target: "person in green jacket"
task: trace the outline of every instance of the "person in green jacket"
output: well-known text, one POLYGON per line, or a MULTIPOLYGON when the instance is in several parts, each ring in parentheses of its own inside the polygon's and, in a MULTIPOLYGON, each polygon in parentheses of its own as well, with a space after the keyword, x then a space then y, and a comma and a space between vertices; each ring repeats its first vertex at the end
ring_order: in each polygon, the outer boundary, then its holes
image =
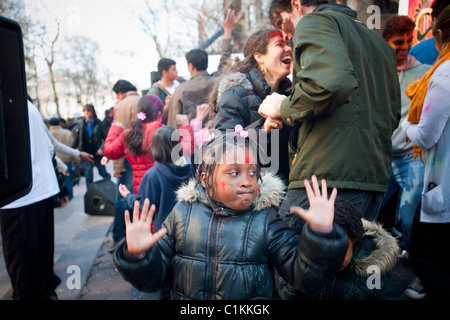
POLYGON ((294 205, 303 207, 308 205, 303 181, 310 178, 313 171, 318 177, 326 180, 330 188, 337 187, 340 191, 340 196, 351 201, 367 220, 376 221, 381 201, 385 192, 390 173, 392 150, 391 135, 399 123, 401 106, 395 52, 384 39, 356 18, 356 12, 345 5, 331 4, 321 0, 273 0, 269 10, 269 16, 273 25, 281 30, 287 40, 293 42, 293 89, 289 97, 273 94, 267 97, 260 106, 259 113, 265 117, 282 118, 285 123, 294 127, 289 141, 290 167, 288 191, 278 213, 300 233, 303 222, 290 213, 288 209, 294 205))

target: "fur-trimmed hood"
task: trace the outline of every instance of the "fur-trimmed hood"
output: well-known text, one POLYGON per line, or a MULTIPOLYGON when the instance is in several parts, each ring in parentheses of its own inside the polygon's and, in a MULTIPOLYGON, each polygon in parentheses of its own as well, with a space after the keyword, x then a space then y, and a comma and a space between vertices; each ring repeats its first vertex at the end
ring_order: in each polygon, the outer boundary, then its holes
POLYGON ((381 224, 362 219, 366 237, 372 238, 375 248, 367 257, 356 257, 352 267, 355 271, 355 273, 361 276, 367 276, 373 273, 373 270, 367 268, 371 266, 375 266, 379 267, 381 273, 389 271, 393 268, 397 261, 397 256, 399 249, 398 241, 380 225, 381 224))
MULTIPOLYGON (((258 211, 275 206, 279 206, 284 198, 285 192, 285 185, 279 177, 272 173, 262 174, 261 180, 262 180, 259 186, 259 192, 253 203, 253 209, 258 211)), ((197 179, 192 178, 187 183, 182 185, 177 191, 177 201, 192 202, 198 201, 205 203, 206 198, 204 188, 199 184, 197 179)))
MULTIPOLYGON (((257 96, 262 100, 271 93, 271 88, 270 86, 262 75, 259 70, 255 69, 251 69, 248 73, 244 73, 238 72, 229 74, 224 76, 220 81, 217 91, 217 101, 219 101, 223 94, 227 91, 234 88, 239 87, 251 92, 257 96)), ((286 78, 280 82, 277 92, 284 95, 289 95, 291 91, 292 87, 292 83, 290 79, 286 78)), ((245 95, 249 95, 248 91, 245 95)))
POLYGON ((218 85, 217 101, 219 101, 224 92, 235 87, 241 86, 246 89, 248 90, 252 90, 253 88, 252 84, 250 82, 245 74, 238 72, 224 76, 221 80, 219 86, 218 85))

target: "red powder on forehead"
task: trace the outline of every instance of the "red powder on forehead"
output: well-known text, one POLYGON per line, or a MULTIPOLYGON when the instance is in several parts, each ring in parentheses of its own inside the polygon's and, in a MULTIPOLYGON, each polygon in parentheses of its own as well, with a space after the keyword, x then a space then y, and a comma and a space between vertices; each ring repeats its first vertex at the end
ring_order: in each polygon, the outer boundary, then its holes
POLYGON ((282 31, 277 30, 273 30, 270 34, 270 39, 272 39, 276 37, 281 37, 283 36, 281 32, 282 31))

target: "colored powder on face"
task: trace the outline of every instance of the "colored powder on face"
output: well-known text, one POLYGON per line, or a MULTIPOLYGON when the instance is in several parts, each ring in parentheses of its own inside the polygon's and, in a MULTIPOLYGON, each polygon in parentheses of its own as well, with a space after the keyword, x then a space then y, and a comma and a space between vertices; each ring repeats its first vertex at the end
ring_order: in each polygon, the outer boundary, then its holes
POLYGON ((290 33, 288 34, 294 35, 295 31, 295 28, 293 23, 291 19, 292 18, 288 18, 283 21, 283 23, 282 27, 285 33, 290 33))
POLYGON ((227 193, 225 191, 225 186, 228 185, 224 182, 221 182, 222 189, 224 193, 224 195, 228 197, 227 193))
POLYGON ((281 31, 277 30, 274 30, 270 35, 270 39, 272 39, 278 37, 282 37, 282 35, 281 31))

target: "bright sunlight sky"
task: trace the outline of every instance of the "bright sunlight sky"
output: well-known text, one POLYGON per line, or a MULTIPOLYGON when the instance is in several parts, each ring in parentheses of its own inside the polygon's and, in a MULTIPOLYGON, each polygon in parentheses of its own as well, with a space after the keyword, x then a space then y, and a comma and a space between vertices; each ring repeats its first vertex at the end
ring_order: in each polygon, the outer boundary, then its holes
MULTIPOLYGON (((61 33, 72 35, 83 35, 97 42, 100 48, 100 55, 99 60, 102 65, 107 66, 116 79, 122 78, 130 81, 140 89, 144 89, 150 87, 150 71, 156 71, 159 57, 154 48, 153 42, 142 30, 136 12, 146 11, 145 0, 132 0, 128 1, 120 0, 25 0, 27 14, 39 14, 39 18, 49 22, 49 25, 55 25, 54 21, 56 17, 60 22, 61 33)), ((177 61, 177 68, 180 75, 189 80, 189 76, 184 56, 182 57, 170 57, 177 61)), ((214 71, 217 66, 215 59, 210 59, 209 70, 214 71)), ((151 4, 157 6, 162 0, 151 0, 151 4)), ((185 0, 184 3, 194 3, 198 0, 185 0)), ((185 23, 179 28, 186 28, 185 23)), ((164 26, 160 32, 164 32, 164 26)))

